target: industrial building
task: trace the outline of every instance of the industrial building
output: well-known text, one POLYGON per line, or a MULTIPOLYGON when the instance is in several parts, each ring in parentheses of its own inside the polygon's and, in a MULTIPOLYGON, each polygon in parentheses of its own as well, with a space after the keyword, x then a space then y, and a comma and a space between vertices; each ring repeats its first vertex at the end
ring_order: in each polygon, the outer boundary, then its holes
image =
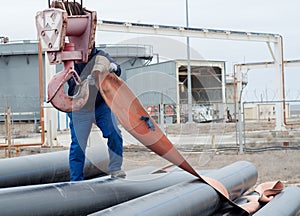
MULTIPOLYGON (((150 114, 158 115, 157 111, 160 104, 165 105, 166 117, 169 117, 171 122, 187 122, 188 110, 187 106, 188 102, 187 73, 187 60, 174 60, 156 64, 148 65, 144 67, 139 67, 128 69, 126 71, 126 81, 139 98, 144 106, 152 113, 150 114)), ((224 117, 224 104, 226 104, 225 87, 225 63, 222 61, 190 60, 191 70, 192 94, 193 114, 193 118, 195 122, 209 121, 223 119, 224 117)))
MULTIPOLYGON (((121 78, 127 82, 130 87, 139 98, 144 106, 149 109, 153 109, 153 118, 158 117, 158 106, 162 104, 166 114, 165 118, 169 123, 182 122, 186 122, 188 113, 187 102, 187 60, 176 60, 158 63, 154 64, 150 64, 153 57, 152 46, 146 45, 120 45, 98 45, 97 47, 107 52, 121 65, 123 71, 121 78)), ((39 96, 38 49, 38 45, 37 41, 26 41, 8 42, 0 45, 0 74, 3 78, 0 82, 0 106, 1 112, 0 121, 4 120, 3 114, 6 106, 11 107, 12 119, 17 121, 22 120, 39 120, 40 105, 39 96)), ((221 61, 190 60, 191 67, 192 81, 193 115, 194 121, 199 122, 223 119, 226 101, 225 90, 225 63, 221 61)), ((60 113, 58 115, 58 129, 67 127, 67 118, 60 113)), ((46 75, 47 67, 44 57, 43 59, 44 81, 44 92, 46 92, 47 80, 49 75, 46 75)), ((56 65, 56 72, 62 70, 62 65, 56 65)), ((45 109, 51 107, 49 104, 44 104, 45 109)))
MULTIPOLYGON (((12 111, 17 115, 13 116, 15 120, 30 119, 39 118, 39 87, 38 64, 38 58, 37 56, 38 52, 37 43, 33 43, 32 41, 20 41, 13 43, 0 44, 0 73, 1 77, 0 82, 0 113, 3 113, 6 106, 10 106, 12 111)), ((3 122, 3 117, 1 114, 0 119, 3 122)))
MULTIPOLYGON (((2 44, 0 46, 0 74, 2 78, 0 81, 0 121, 3 121, 3 115, 5 107, 10 106, 13 120, 30 120, 39 119, 40 106, 39 95, 39 84, 38 61, 38 45, 37 41, 29 41, 19 41, 2 44)), ((116 61, 120 63, 123 69, 145 65, 152 59, 152 46, 143 45, 145 46, 137 45, 116 45, 112 46, 106 45, 99 45, 98 47, 111 54, 111 55, 116 61)), ((62 65, 57 65, 56 71, 62 70, 62 65)), ((45 58, 43 58, 44 71, 46 71, 45 58)), ((45 73, 44 73, 44 86, 47 86, 45 73)), ((124 72, 121 77, 124 78, 124 72)))

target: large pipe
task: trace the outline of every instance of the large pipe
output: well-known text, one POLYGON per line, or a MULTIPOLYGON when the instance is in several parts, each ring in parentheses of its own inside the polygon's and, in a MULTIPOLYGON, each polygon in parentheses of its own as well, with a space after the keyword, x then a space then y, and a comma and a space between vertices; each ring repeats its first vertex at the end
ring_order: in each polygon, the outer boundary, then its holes
MULTIPOLYGON (((51 183, 58 182, 69 181, 69 167, 68 150, 32 155, 3 159, 0 160, 0 188, 9 187, 38 184, 51 183)), ((87 148, 86 152, 85 173, 85 177, 88 178, 98 176, 105 173, 102 172, 107 172, 108 158, 107 147, 103 145, 95 145, 95 146, 87 148)))
MULTIPOLYGON (((106 177, 78 182, 70 182, 51 184, 32 186, 26 186, 14 188, 8 188, 0 190, 0 206, 5 206, 5 208, 1 208, 1 214, 6 215, 20 215, 24 216, 29 215, 73 215, 86 215, 118 204, 176 184, 197 179, 195 176, 183 171, 169 173, 151 174, 146 175, 129 177, 126 179, 113 179, 106 177)), ((220 174, 223 174, 223 182, 231 189, 230 193, 233 198, 245 190, 256 181, 257 172, 254 166, 247 162, 242 161, 234 163, 215 172, 214 176, 218 179, 220 174), (228 176, 234 177, 239 184, 234 184, 228 176), (250 178, 246 179, 247 175, 250 178)))
POLYGON ((284 189, 281 193, 277 195, 269 202, 252 216, 284 216, 282 215, 289 216, 294 216, 300 214, 300 187, 290 186, 284 189))
POLYGON ((5 208, 1 208, 1 214, 6 215, 25 216, 40 215, 38 216, 49 215, 65 215, 63 216, 85 215, 107 208, 120 203, 175 184, 196 178, 184 172, 177 172, 170 174, 158 174, 130 177, 126 178, 129 180, 117 179, 113 179, 106 177, 78 182, 69 182, 49 184, 0 189, 0 206, 5 206, 5 208))
MULTIPOLYGON (((145 216, 160 215, 163 213, 164 216, 183 215, 211 215, 222 205, 222 200, 216 191, 212 187, 197 180, 192 180, 175 185, 138 198, 92 214, 93 216, 104 215, 108 216, 110 215, 119 216, 141 215, 145 216)), ((231 199, 235 199, 255 184, 257 179, 257 172, 254 166, 247 162, 238 162, 216 171, 210 172, 205 176, 214 178, 223 184, 228 191, 231 199)))

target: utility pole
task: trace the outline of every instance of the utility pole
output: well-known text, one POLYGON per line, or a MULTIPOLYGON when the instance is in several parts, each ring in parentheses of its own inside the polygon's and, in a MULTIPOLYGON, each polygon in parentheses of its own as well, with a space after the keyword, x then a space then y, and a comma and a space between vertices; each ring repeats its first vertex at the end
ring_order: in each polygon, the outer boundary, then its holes
MULTIPOLYGON (((192 113, 192 90, 191 74, 190 57, 190 39, 188 35, 187 38, 187 73, 187 78, 188 96, 188 121, 189 123, 193 122, 192 113)), ((189 25, 189 11, 188 0, 186 0, 186 26, 188 29, 189 25)))

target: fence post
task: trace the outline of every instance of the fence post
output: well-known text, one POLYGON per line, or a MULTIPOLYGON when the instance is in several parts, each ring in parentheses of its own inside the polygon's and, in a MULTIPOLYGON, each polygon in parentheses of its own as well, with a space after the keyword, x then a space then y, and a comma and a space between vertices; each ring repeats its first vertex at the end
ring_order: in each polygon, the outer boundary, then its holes
POLYGON ((6 125, 7 135, 8 151, 8 157, 10 158, 12 156, 11 151, 11 120, 10 107, 8 107, 10 106, 6 107, 5 114, 5 119, 6 125))

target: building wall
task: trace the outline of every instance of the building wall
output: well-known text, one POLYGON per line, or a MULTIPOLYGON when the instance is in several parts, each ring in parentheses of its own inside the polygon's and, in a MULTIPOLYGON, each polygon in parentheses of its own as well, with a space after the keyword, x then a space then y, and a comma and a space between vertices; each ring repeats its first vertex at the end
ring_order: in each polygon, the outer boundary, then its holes
POLYGON ((169 104, 177 104, 177 89, 176 68, 176 62, 174 61, 167 62, 141 67, 129 69, 125 70, 126 77, 126 81, 128 85, 140 99, 143 105, 147 106, 148 105, 169 104))
MULTIPOLYGON (((147 46, 122 45, 120 46, 100 46, 100 48, 109 53, 121 66, 123 71, 121 76, 138 96, 144 105, 173 104, 178 105, 187 100, 187 85, 187 64, 186 60, 171 61, 150 65, 146 65, 152 58, 152 50, 147 46)), ((38 53, 37 46, 37 42, 27 41, 23 41, 19 43, 0 44, 0 49, 0 111, 9 105, 13 113, 39 113, 40 106, 39 101, 38 53)), ((202 103, 216 103, 215 108, 218 118, 223 118, 225 100, 223 99, 225 94, 224 73, 224 62, 212 61, 201 61, 193 60, 191 63, 192 69, 193 103, 197 104, 202 103)), ((31 120, 37 117, 32 114, 31 116, 19 115, 18 120, 26 119, 31 120)), ((61 71, 63 65, 56 65, 56 71, 61 71)), ((45 89, 48 84, 44 83, 45 89)), ((57 117, 61 119, 66 119, 63 117, 57 117)))
MULTIPOLYGON (((145 107, 151 106, 156 107, 162 103, 174 107, 175 113, 180 113, 180 117, 182 121, 186 121, 188 116, 188 95, 187 72, 187 60, 174 60, 151 65, 143 67, 133 68, 126 70, 126 81, 130 87, 139 98, 142 103, 145 107)), ((194 111, 199 110, 199 107, 203 106, 210 105, 212 116, 207 119, 215 120, 224 118, 225 111, 224 108, 225 101, 224 82, 224 62, 193 60, 191 64, 192 92, 192 102, 194 111)), ((176 119, 180 118, 177 114, 176 119)), ((200 112, 192 112, 196 114, 200 112)))
MULTIPOLYGON (((15 121, 16 120, 34 120, 36 117, 39 118, 40 105, 39 98, 39 84, 38 61, 38 45, 36 41, 19 41, 4 44, 0 44, 0 117, 0 121, 4 120, 3 114, 5 107, 10 106, 15 121)), ((147 59, 151 59, 151 49, 146 46, 138 46, 138 49, 133 45, 130 46, 122 45, 123 48, 117 49, 112 46, 108 47, 99 47, 109 53, 112 51, 111 55, 116 62, 120 64, 123 71, 121 78, 125 78, 125 72, 126 68, 135 67, 144 65, 147 59), (136 49, 138 53, 133 54, 136 49), (145 53, 142 52, 144 48, 145 53)), ((62 71, 63 65, 56 65, 56 72, 62 71)), ((43 65, 45 69, 44 57, 43 59, 43 65)), ((47 84, 43 83, 46 89, 47 84)))
POLYGON ((28 118, 33 119, 35 114, 39 116, 39 84, 38 63, 37 56, 32 54, 22 55, 0 56, 0 61, 0 113, 3 113, 4 107, 9 106, 11 107, 11 112, 15 113, 12 118, 23 120, 28 118))

